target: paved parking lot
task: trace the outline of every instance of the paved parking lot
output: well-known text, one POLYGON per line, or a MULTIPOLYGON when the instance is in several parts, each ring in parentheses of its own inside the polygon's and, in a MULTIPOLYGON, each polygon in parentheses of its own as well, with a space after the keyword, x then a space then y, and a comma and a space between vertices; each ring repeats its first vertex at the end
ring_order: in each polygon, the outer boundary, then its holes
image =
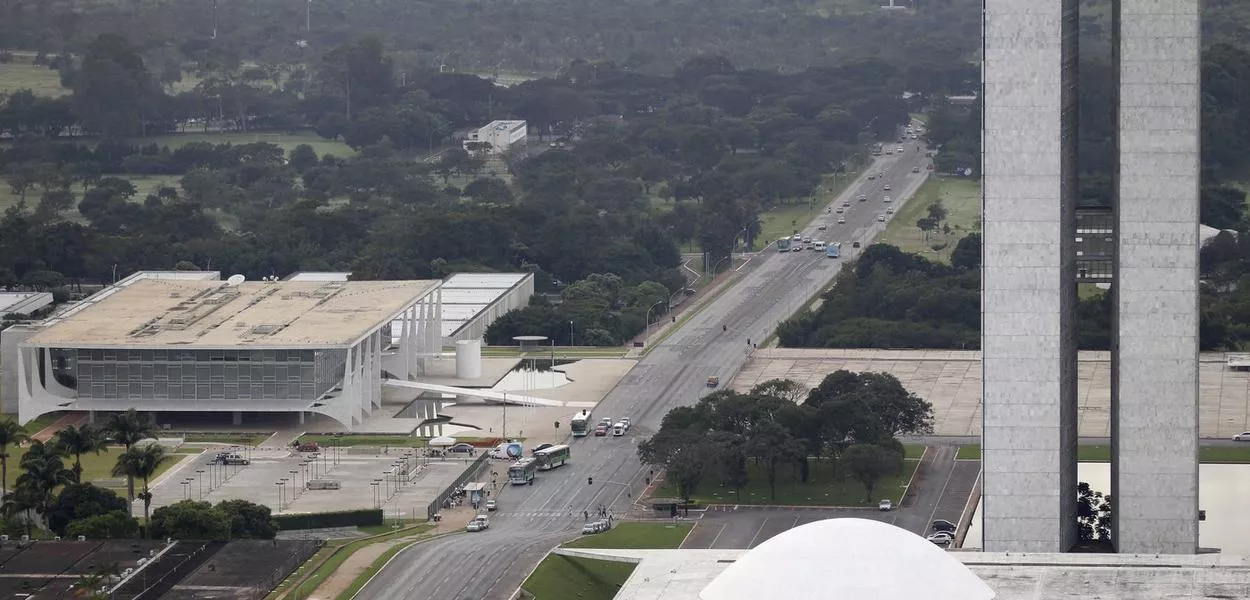
MULTIPOLYGON (((757 350, 732 383, 733 390, 744 391, 768 379, 783 378, 799 381, 810 388, 818 384, 827 374, 837 370, 888 372, 897 377, 907 389, 934 404, 935 436, 980 436, 982 379, 979 351, 831 349, 803 349, 775 348, 757 350)), ((1237 433, 1250 430, 1250 371, 1235 371, 1227 367, 1224 353, 1202 353, 1199 367, 1200 401, 1199 423, 1201 437, 1226 439, 1237 433)), ((1078 367, 1079 435, 1083 437, 1108 437, 1110 433, 1109 405, 1110 397, 1110 361, 1108 352, 1080 352, 1078 367)))
POLYGON ((260 450, 247 453, 252 463, 246 466, 212 466, 208 464, 216 452, 208 452, 173 469, 159 480, 154 489, 153 509, 185 499, 201 500, 215 503, 229 499, 243 499, 268 506, 277 514, 318 512, 372 508, 381 500, 388 517, 424 517, 429 503, 468 467, 472 460, 461 458, 425 458, 417 451, 406 449, 360 448, 325 451, 316 455, 280 450, 260 450), (341 490, 303 490, 307 479, 330 479, 341 481, 341 490), (282 486, 276 484, 284 478, 288 481, 282 486))
POLYGON ((774 507, 730 506, 690 514, 698 522, 683 544, 682 548, 717 549, 752 548, 772 537, 791 528, 819 520, 834 518, 864 518, 887 522, 922 535, 926 535, 933 519, 943 519, 958 523, 965 509, 980 468, 980 461, 955 461, 953 447, 933 446, 928 449, 902 505, 894 511, 884 512, 870 508, 774 507))

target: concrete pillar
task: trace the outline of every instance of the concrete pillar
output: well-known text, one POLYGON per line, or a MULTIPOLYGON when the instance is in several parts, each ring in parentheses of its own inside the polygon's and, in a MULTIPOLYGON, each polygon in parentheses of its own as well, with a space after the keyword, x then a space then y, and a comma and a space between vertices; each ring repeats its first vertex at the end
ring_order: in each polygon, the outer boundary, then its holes
POLYGON ((305 423, 305 411, 301 410, 298 413, 298 421, 301 426, 305 423))
POLYGON ((88 423, 91 424, 95 424, 96 422, 96 411, 92 410, 88 412, 88 423))
POLYGON ((243 415, 242 411, 233 411, 232 416, 232 425, 237 426, 242 425, 243 415))
POLYGON ((985 551, 1065 552, 1076 542, 1075 514, 1077 429, 1076 424, 1075 268, 1076 132, 1077 0, 984 0, 983 125, 983 309, 982 332, 983 374, 983 526, 985 551))
POLYGON ((1118 121, 1118 224, 1117 269, 1113 278, 1114 312, 1112 380, 1112 453, 1113 539, 1120 553, 1193 554, 1198 549, 1198 265, 1200 78, 1200 0, 1118 0, 1113 39, 1120 82, 1118 121))

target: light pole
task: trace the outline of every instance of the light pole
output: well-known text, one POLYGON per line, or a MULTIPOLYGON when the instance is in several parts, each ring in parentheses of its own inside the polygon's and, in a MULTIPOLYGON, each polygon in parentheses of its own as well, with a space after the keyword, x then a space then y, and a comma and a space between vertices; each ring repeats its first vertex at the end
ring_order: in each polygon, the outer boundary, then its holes
POLYGON ((281 512, 282 500, 282 495, 281 490, 282 482, 275 482, 275 488, 277 496, 277 510, 274 512, 281 512))
POLYGON ((199 491, 199 499, 202 500, 203 498, 203 485, 202 476, 205 471, 202 469, 197 469, 196 471, 197 477, 196 475, 197 484, 199 491))
POLYGON ((190 500, 189 488, 190 480, 183 480, 181 483, 183 494, 183 500, 190 500))
POLYGON ((503 401, 503 411, 502 436, 505 443, 509 441, 506 433, 507 417, 507 406, 508 404, 506 396, 506 391, 502 391, 503 401))
POLYGON ((290 470, 289 473, 291 475, 291 479, 293 483, 292 496, 293 499, 297 496, 301 487, 299 483, 299 478, 298 476, 300 472, 299 470, 290 470))
POLYGON ((650 328, 651 322, 650 318, 651 310, 665 302, 664 300, 659 300, 649 307, 646 313, 646 324, 644 340, 644 346, 649 347, 650 328))
POLYGON ((570 320, 569 322, 570 330, 570 342, 569 344, 570 348, 574 347, 574 321, 570 320))
POLYGON ((711 276, 713 280, 716 276, 716 272, 720 264, 732 257, 732 250, 730 254, 724 257, 715 263, 714 263, 713 267, 711 271, 711 276))
POLYGON ((370 484, 373 490, 374 508, 378 508, 380 504, 378 497, 379 493, 379 482, 375 480, 376 481, 371 482, 370 484))
POLYGON ((312 0, 307 0, 306 13, 306 33, 310 32, 310 16, 312 0))

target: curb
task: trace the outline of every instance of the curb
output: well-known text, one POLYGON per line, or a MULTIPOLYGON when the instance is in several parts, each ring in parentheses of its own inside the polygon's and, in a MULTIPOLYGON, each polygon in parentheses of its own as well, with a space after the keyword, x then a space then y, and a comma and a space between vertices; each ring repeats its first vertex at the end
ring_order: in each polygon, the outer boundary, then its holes
POLYGON ((446 533, 436 534, 429 537, 408 542, 379 567, 377 571, 366 580, 361 586, 350 598, 354 600, 361 592, 401 554, 412 547, 423 543, 460 533, 461 532, 444 532, 446 533))
POLYGON ((913 471, 907 483, 904 487, 903 492, 899 499, 899 508, 903 507, 909 491, 912 486, 915 482, 917 476, 924 464, 925 457, 929 455, 932 450, 930 446, 926 445, 925 450, 921 457, 917 462, 916 468, 913 471))

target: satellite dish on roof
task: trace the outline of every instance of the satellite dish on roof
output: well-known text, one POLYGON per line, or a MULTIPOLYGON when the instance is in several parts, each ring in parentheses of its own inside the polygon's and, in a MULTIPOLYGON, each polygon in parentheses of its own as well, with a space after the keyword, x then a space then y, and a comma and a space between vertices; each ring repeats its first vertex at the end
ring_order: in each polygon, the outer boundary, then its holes
POLYGON ((243 283, 246 279, 244 275, 240 274, 236 274, 229 277, 226 282, 228 286, 237 286, 243 283))

